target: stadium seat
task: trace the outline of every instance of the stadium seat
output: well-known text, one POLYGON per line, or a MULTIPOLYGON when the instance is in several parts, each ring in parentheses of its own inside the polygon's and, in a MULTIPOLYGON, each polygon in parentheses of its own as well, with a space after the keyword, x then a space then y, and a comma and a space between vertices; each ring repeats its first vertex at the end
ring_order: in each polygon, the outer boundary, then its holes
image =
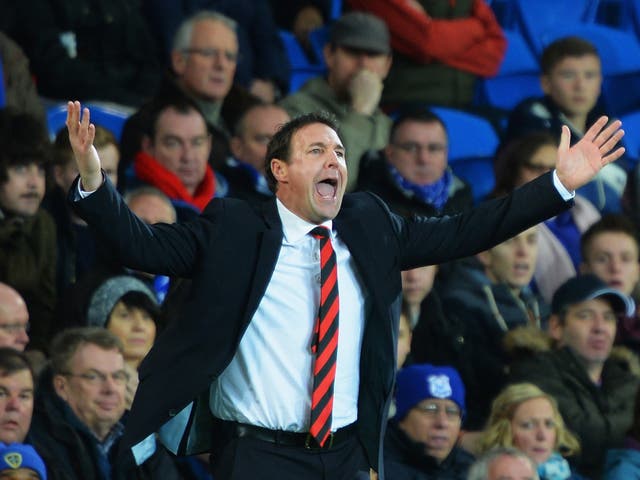
POLYGON ((625 136, 623 137, 622 142, 626 149, 626 155, 637 163, 640 156, 640 110, 619 117, 623 124, 623 128, 625 132, 625 136))
POLYGON ((291 67, 291 72, 289 93, 295 92, 309 79, 324 74, 326 70, 323 65, 310 62, 302 47, 297 40, 292 32, 284 30, 279 30, 279 35, 285 48, 291 67))
POLYGON ((493 157, 499 143, 498 135, 489 121, 484 118, 464 111, 441 107, 432 107, 431 110, 442 119, 446 126, 449 140, 449 164, 454 172, 472 185, 475 203, 481 201, 495 187, 495 181, 493 169, 493 157))
MULTIPOLYGON (((92 123, 103 127, 112 132, 118 141, 120 141, 123 127, 125 122, 129 116, 131 112, 114 107, 92 104, 85 104, 90 110, 92 123)), ((47 109, 47 120, 49 135, 53 142, 59 130, 65 126, 67 111, 67 104, 53 105, 47 109)))
POLYGON ((600 0, 598 5, 596 17, 596 22, 605 25, 621 30, 633 33, 639 36, 640 32, 640 0, 600 0))
POLYGON ((497 75, 493 77, 479 80, 476 101, 477 105, 486 105, 505 110, 512 110, 520 101, 532 96, 539 96, 543 94, 539 81, 540 71, 539 64, 521 34, 515 31, 504 31, 508 44, 504 60, 497 75))

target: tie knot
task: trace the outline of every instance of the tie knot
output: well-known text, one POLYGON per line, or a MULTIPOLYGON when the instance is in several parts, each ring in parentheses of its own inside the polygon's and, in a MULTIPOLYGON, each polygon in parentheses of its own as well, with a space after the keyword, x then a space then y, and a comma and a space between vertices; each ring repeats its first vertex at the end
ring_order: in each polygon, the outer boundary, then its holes
POLYGON ((310 231, 310 234, 316 238, 329 238, 330 234, 329 228, 320 226, 315 228, 310 231))

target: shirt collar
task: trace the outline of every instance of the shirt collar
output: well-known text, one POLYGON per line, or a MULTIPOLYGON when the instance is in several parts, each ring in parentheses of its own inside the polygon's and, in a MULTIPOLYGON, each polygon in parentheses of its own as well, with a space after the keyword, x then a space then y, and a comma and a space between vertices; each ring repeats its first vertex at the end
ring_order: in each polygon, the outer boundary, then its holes
MULTIPOLYGON (((282 222, 284 238, 285 242, 291 244, 298 242, 308 234, 311 230, 319 225, 313 224, 302 219, 291 211, 277 198, 276 199, 277 207, 280 218, 282 222)), ((334 237, 334 233, 332 229, 332 220, 327 220, 320 225, 329 229, 332 237, 334 237)))

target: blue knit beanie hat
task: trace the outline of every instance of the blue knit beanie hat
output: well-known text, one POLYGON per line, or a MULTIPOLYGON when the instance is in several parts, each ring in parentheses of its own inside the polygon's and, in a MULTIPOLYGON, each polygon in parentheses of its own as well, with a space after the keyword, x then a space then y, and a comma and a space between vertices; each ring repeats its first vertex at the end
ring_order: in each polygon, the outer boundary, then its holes
POLYGON ((452 366, 437 366, 429 364, 413 364, 402 369, 397 373, 395 394, 396 408, 396 417, 399 421, 404 418, 410 409, 422 401, 430 398, 451 400, 457 404, 464 417, 465 407, 465 388, 459 374, 452 366))
POLYGON ((0 471, 11 470, 15 470, 21 468, 30 469, 36 472, 39 476, 40 480, 47 480, 45 464, 41 458, 32 446, 27 444, 13 443, 8 445, 0 443, 0 471))

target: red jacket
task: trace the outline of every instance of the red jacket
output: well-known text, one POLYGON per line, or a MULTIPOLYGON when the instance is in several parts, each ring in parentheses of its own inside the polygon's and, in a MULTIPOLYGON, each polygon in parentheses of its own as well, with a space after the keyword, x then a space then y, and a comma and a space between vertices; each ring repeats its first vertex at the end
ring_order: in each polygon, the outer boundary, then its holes
MULTIPOLYGON (((491 9, 484 0, 473 0, 470 16, 465 18, 443 19, 431 17, 427 12, 417 9, 406 0, 349 0, 349 5, 355 10, 367 11, 383 19, 390 30, 392 46, 394 50, 411 58, 420 63, 439 62, 481 76, 487 77, 495 75, 498 71, 507 47, 507 41, 491 9)), ((452 2, 456 0, 446 0, 452 2)))

